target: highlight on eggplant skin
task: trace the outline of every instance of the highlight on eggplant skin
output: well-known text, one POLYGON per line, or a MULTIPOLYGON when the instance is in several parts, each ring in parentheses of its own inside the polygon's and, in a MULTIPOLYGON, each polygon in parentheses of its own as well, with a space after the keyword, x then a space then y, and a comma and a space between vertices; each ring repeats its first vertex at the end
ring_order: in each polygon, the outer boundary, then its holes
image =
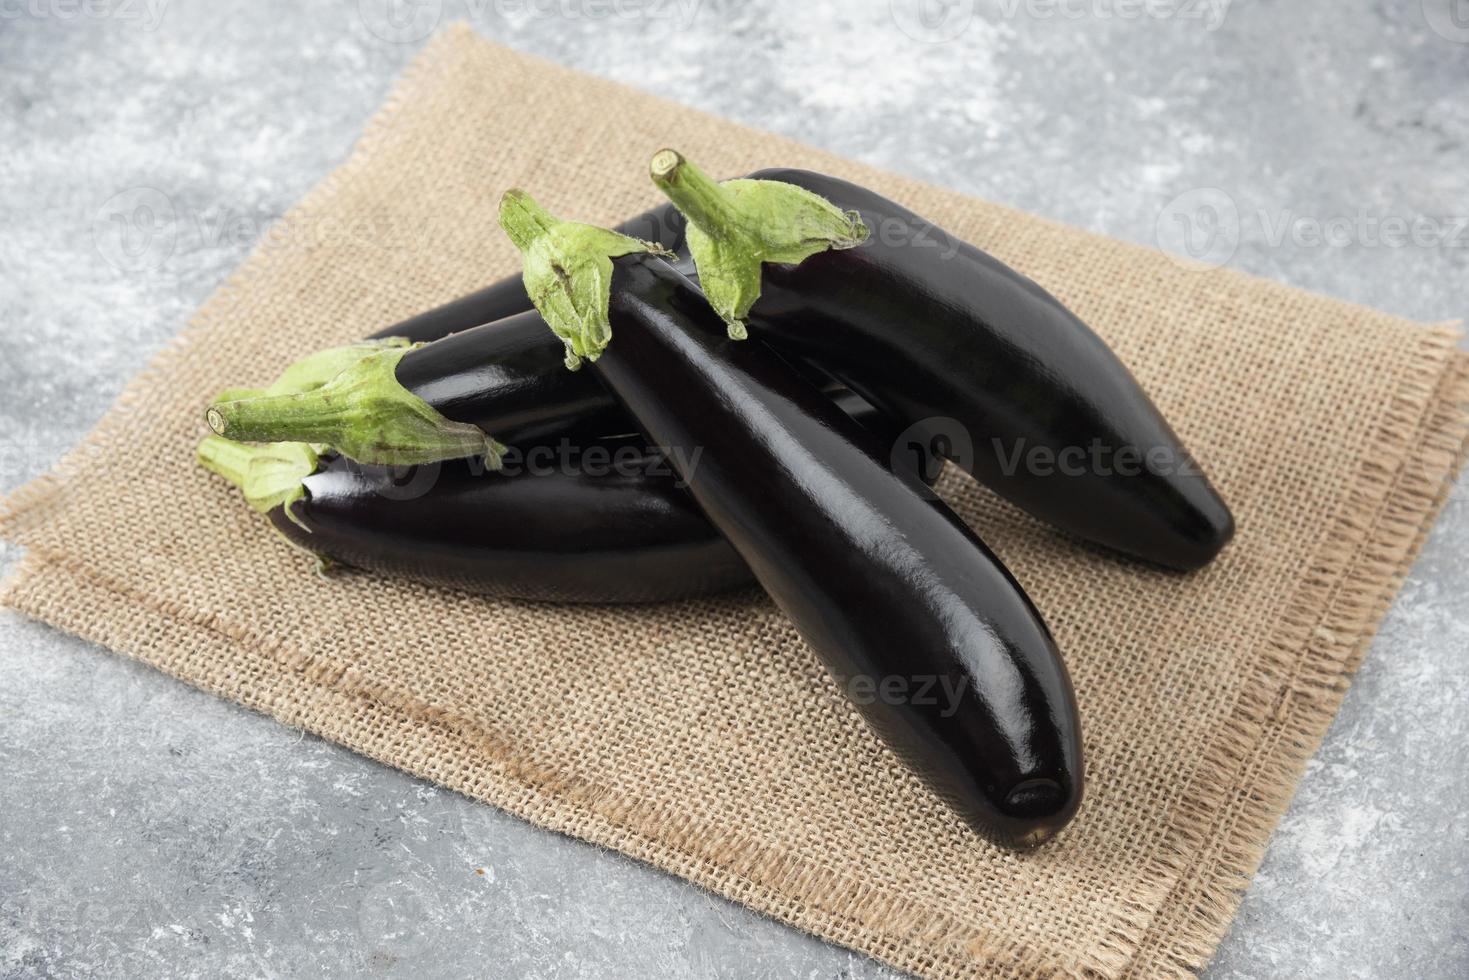
POLYGON ((975 830, 1008 847, 1034 846, 1053 835, 1077 811, 1083 791, 1080 727, 1073 690, 1053 638, 1025 592, 974 532, 908 470, 890 470, 885 443, 854 423, 771 349, 757 340, 735 341, 697 287, 665 263, 603 230, 558 219, 515 189, 501 200, 501 225, 526 258, 525 282, 552 331, 613 394, 650 442, 664 447, 699 507, 745 560, 757 580, 838 680, 871 677, 881 691, 933 682, 958 695, 952 704, 917 696, 850 698, 874 731, 975 830), (610 276, 601 295, 577 276, 610 276))
MULTIPOLYGON (((754 584, 748 568, 693 503, 664 459, 636 436, 607 438, 594 428, 570 429, 554 442, 516 450, 517 472, 487 472, 482 462, 462 459, 405 468, 359 464, 336 453, 317 459, 314 473, 292 472, 289 481, 273 485, 280 492, 258 508, 285 539, 326 562, 498 598, 577 603, 637 603, 662 602, 733 591, 754 584)), ((851 392, 837 393, 834 403, 858 423, 889 439, 894 425, 851 392)), ((200 461, 218 453, 244 460, 265 450, 214 437, 200 444, 200 461)), ((220 458, 206 467, 241 482, 220 458)), ((924 461, 902 457, 893 464, 930 470, 924 461)))
MULTIPOLYGON (((803 189, 860 218, 871 235, 857 247, 819 252, 799 264, 765 263, 758 297, 748 311, 749 327, 787 355, 815 362, 891 416, 913 422, 952 417, 970 437, 971 459, 957 461, 985 485, 1050 525, 1154 564, 1189 572, 1211 561, 1234 535, 1234 517, 1192 456, 1121 360, 1085 323, 1036 282, 894 201, 849 181, 809 171, 781 168, 761 171, 733 185, 767 181, 803 189), (1052 462, 1098 446, 1108 463, 1071 468, 1033 465, 1037 450, 1052 462), (1133 456, 1162 465, 1121 466, 1133 456)), ((685 160, 686 186, 654 180, 678 204, 722 191, 685 160)), ((727 202, 712 211, 736 238, 742 232, 740 208, 727 202)), ((722 241, 719 233, 689 214, 701 232, 722 241)), ((699 270, 706 290, 712 270, 699 270)))
MULTIPOLYGON (((457 333, 523 313, 534 309, 519 275, 513 275, 439 306, 377 331, 369 339, 403 338, 414 343, 432 342, 457 333)), ((696 274, 685 245, 686 218, 671 204, 662 204, 617 225, 615 230, 629 236, 653 242, 680 255, 669 261, 681 272, 692 277, 696 274)))
MULTIPOLYGON (((814 255, 798 266, 768 265, 763 269, 763 293, 750 312, 756 335, 796 363, 805 361, 838 378, 912 431, 910 442, 949 447, 952 461, 1020 508, 1069 534, 1162 567, 1188 572, 1210 563, 1233 537, 1236 524, 1228 507, 1126 367, 1092 330, 1041 286, 972 245, 960 241, 903 206, 850 182, 808 171, 774 167, 749 176, 803 187, 863 216, 872 236, 858 248, 814 255), (1037 449, 1052 459, 1096 442, 1115 452, 1161 450, 1179 472, 1173 475, 1040 472, 1025 463, 1026 454, 1037 449)), ((521 280, 515 275, 379 333, 429 341, 532 308, 521 280)), ((487 430, 514 443, 514 424, 525 421, 534 437, 558 428, 557 404, 584 418, 601 393, 581 377, 533 379, 527 353, 523 371, 505 380, 536 413, 487 430), (545 398, 531 397, 529 385, 546 383, 545 398)), ((618 228, 678 252, 678 271, 697 278, 688 249, 686 219, 670 204, 632 218, 618 228)), ((455 420, 495 422, 497 396, 441 408, 455 420)), ((546 359, 559 353, 552 339, 528 337, 528 345, 543 344, 546 359)), ((405 376, 418 361, 410 357, 402 363, 405 376)))
POLYGON ((682 473, 695 500, 748 563, 758 582, 790 619, 850 696, 853 677, 898 684, 912 697, 852 699, 872 729, 975 830, 1006 847, 1032 847, 1052 837, 1075 815, 1084 791, 1080 720, 1066 668, 1041 615, 1009 572, 968 526, 906 470, 889 470, 884 443, 854 425, 762 342, 728 340, 724 326, 692 285, 657 259, 633 255, 615 260, 611 315, 614 339, 591 367, 656 442, 674 449, 703 446, 699 467, 682 473), (928 683, 960 694, 955 705, 916 696, 928 683))
POLYGON ((517 474, 491 473, 465 459, 419 467, 407 474, 389 467, 364 466, 336 455, 305 480, 306 496, 268 515, 276 529, 301 547, 352 567, 499 598, 569 603, 640 603, 668 601, 730 591, 753 584, 748 568, 671 478, 632 472, 517 474), (415 478, 431 482, 425 490, 411 487, 415 478))

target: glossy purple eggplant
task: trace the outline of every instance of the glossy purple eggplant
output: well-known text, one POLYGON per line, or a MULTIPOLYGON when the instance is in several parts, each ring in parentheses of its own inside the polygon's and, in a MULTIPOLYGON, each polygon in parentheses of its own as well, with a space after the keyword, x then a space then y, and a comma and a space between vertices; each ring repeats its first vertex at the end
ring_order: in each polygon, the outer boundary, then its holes
POLYGON ((585 447, 579 447, 577 470, 548 466, 545 472, 494 473, 463 459, 407 469, 361 465, 336 455, 305 480, 306 496, 292 504, 290 516, 278 507, 267 515, 278 530, 301 547, 347 566, 498 597, 561 602, 628 603, 662 601, 722 592, 753 582, 745 564, 708 522, 665 464, 633 438, 601 447, 609 459, 585 465, 585 447))
MULTIPOLYGON (((559 438, 514 451, 502 471, 487 471, 482 461, 454 460, 411 467, 363 465, 334 454, 321 459, 315 470, 294 474, 306 492, 296 500, 265 511, 275 528, 297 546, 333 563, 497 597, 564 602, 621 603, 664 601, 727 591, 754 583, 746 565, 697 508, 667 461, 635 435, 604 439, 594 430, 571 428, 559 438)), ((242 485, 251 458, 271 457, 272 447, 255 447, 212 437, 199 447, 201 463, 242 485)), ((847 391, 834 398, 839 409, 882 439, 893 438, 891 422, 847 391)))
POLYGON ((406 353, 396 366, 397 382, 450 420, 475 425, 510 446, 532 444, 554 436, 571 427, 611 434, 633 431, 635 427, 591 373, 566 371, 563 350, 534 309, 453 334, 406 353))
MULTIPOLYGON (((908 427, 895 452, 922 451, 932 458, 947 456, 1005 498, 1050 525, 1132 556, 1186 571, 1207 564, 1233 536, 1233 516, 1201 469, 1129 371, 1095 333, 1037 283, 887 198, 844 180, 806 171, 771 168, 751 177, 795 184, 861 215, 873 237, 859 248, 821 253, 797 265, 766 266, 761 297, 749 314, 760 337, 786 357, 833 376, 908 427)), ((561 361, 555 338, 533 338, 532 321, 516 319, 514 344, 518 366, 503 381, 512 393, 500 425, 497 389, 481 386, 476 403, 457 398, 447 417, 476 423, 508 443, 520 437, 516 426, 530 422, 532 436, 555 431, 562 406, 568 419, 582 423, 608 407, 591 404, 603 395, 580 376, 538 379, 533 371, 561 361)), ((519 277, 512 277, 379 334, 427 341, 532 308, 519 277)), ((678 269, 691 272, 681 215, 666 206, 641 214, 620 227, 679 252, 678 269)), ((477 340, 480 353, 494 355, 488 337, 477 340)), ((601 416, 614 428, 626 423, 611 413, 601 416)))
MULTIPOLYGON (((533 445, 575 429, 584 435, 624 434, 637 428, 591 372, 565 370, 564 349, 549 331, 539 313, 534 309, 453 334, 406 353, 394 369, 398 383, 451 421, 474 425, 510 446, 533 445)), ((797 364, 798 371, 835 397, 844 390, 809 364, 797 364)), ((920 444, 930 483, 937 475, 942 461, 920 444)), ((906 426, 885 423, 877 427, 896 441, 906 426)), ((869 407, 865 413, 870 419, 876 414, 869 407)))
POLYGON ((655 444, 665 448, 699 506, 743 557, 764 589, 784 610, 880 736, 974 829, 1007 846, 1034 846, 1055 834, 1075 813, 1084 792, 1080 729, 1074 697, 1061 657, 1041 616, 1012 576, 969 528, 909 472, 889 470, 885 443, 856 425, 760 341, 732 341, 695 286, 655 257, 615 258, 610 315, 613 338, 591 368, 655 444))
MULTIPOLYGON (((520 314, 533 308, 520 277, 515 275, 381 330, 371 336, 375 338, 403 337, 415 343, 436 341, 453 334, 520 314)), ((685 218, 672 204, 665 204, 643 213, 619 225, 617 230, 629 236, 656 243, 673 252, 684 251, 678 259, 669 260, 682 272, 691 276, 695 270, 684 246, 685 218)))
POLYGON ((1210 562, 1234 534, 1233 516, 1204 473, 1123 363, 1094 332, 1038 284, 895 202, 851 182, 804 170, 763 170, 756 178, 794 184, 860 216, 872 235, 861 247, 817 254, 798 265, 766 265, 761 296, 750 311, 750 325, 789 356, 812 360, 893 417, 914 423, 913 436, 952 457, 984 484, 1043 521, 1091 541, 1175 569, 1190 570, 1210 562))

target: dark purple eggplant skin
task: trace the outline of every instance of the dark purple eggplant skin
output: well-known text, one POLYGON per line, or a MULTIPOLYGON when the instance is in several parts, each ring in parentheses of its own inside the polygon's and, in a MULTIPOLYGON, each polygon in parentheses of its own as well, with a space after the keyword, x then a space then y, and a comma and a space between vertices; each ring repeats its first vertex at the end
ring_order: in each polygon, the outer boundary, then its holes
MULTIPOLYGON (((453 334, 520 314, 533 308, 519 276, 507 278, 377 332, 373 338, 402 337, 415 343, 436 341, 453 334)), ((682 257, 671 261, 687 275, 695 271, 685 248, 684 237, 687 221, 672 204, 665 204, 643 213, 619 225, 616 230, 636 238, 657 243, 674 252, 684 251, 682 257)), ((560 367, 561 361, 559 354, 556 363, 560 367)))
POLYGON ((273 525, 291 541, 317 554, 355 568, 500 598, 577 603, 639 603, 671 600, 730 591, 753 583, 747 566, 705 518, 666 465, 651 460, 640 440, 613 440, 608 452, 623 448, 641 462, 593 473, 547 468, 547 472, 486 473, 481 461, 454 460, 405 470, 359 464, 339 456, 326 459, 318 471, 304 480, 308 495, 291 505, 295 522, 279 506, 268 514, 273 525))
POLYGON ((1210 562, 1234 535, 1231 512, 1129 370, 1094 332, 1042 287, 982 251, 948 234, 908 209, 851 182, 805 170, 764 170, 755 177, 798 185, 861 215, 872 237, 859 248, 821 253, 800 264, 767 266, 761 296, 750 311, 750 323, 785 354, 815 361, 882 410, 920 426, 919 436, 971 443, 971 458, 959 460, 979 481, 1043 521, 1094 542, 1175 569, 1192 570, 1210 562), (1086 458, 1094 445, 1102 448, 1100 467, 1086 458))
MULTIPOLYGON (((815 365, 910 427, 897 451, 926 451, 949 457, 1007 500, 1056 528, 1151 563, 1182 571, 1197 569, 1214 559, 1235 533, 1232 513, 1128 369, 1092 330, 1035 282, 885 197, 838 178, 801 170, 771 169, 750 176, 799 185, 862 217, 872 235, 860 248, 820 253, 797 265, 767 265, 762 295, 748 317, 759 337, 790 360, 815 365)), ((466 330, 492 315, 531 308, 521 283, 515 277, 428 314, 440 330, 466 330)), ((537 404, 550 415, 553 401, 563 398, 574 419, 584 420, 594 391, 584 378, 555 379, 542 398, 524 388, 535 380, 521 373, 508 421, 515 423, 521 404, 537 404)), ((679 251, 685 247, 680 216, 659 207, 621 226, 679 251)), ((481 387, 482 403, 455 420, 483 422, 486 431, 513 443, 515 429, 497 424, 494 391, 481 387)), ((560 362, 555 340, 543 338, 542 362, 560 362)), ((540 431, 554 430, 556 423, 543 418, 540 431)), ((383 335, 405 333, 402 324, 383 335)))
POLYGON ((648 441, 666 449, 697 504, 721 531, 858 706, 871 727, 975 830, 1006 846, 1031 846, 1049 838, 1074 816, 1084 791, 1080 723, 1068 675, 1050 632, 1019 584, 974 533, 909 471, 888 469, 885 442, 857 425, 758 340, 732 341, 695 286, 656 258, 630 256, 614 260, 610 344, 590 368, 639 423, 648 441), (959 692, 952 701, 932 691, 959 692))
MULTIPOLYGON (((336 455, 325 459, 317 472, 304 480, 307 496, 293 504, 291 517, 279 506, 268 514, 273 525, 293 543, 341 564, 440 586, 503 598, 578 603, 644 603, 715 594, 754 585, 748 567, 697 508, 671 468, 636 435, 605 440, 598 432, 572 428, 556 439, 533 446, 509 462, 516 472, 487 472, 481 461, 459 460, 409 468, 362 465, 336 455), (537 450, 557 450, 562 444, 583 450, 570 458, 580 469, 549 465, 555 456, 536 457, 537 450), (618 465, 592 460, 584 451, 593 445, 618 465)), ((892 438, 892 423, 855 395, 845 391, 834 400, 840 410, 884 439, 892 438)))
MULTIPOLYGON (((565 370, 563 346, 553 337, 539 313, 535 309, 450 335, 407 353, 398 363, 395 374, 398 382, 451 420, 475 425, 510 446, 534 446, 571 431, 588 436, 635 432, 636 426, 591 372, 565 370)), ((833 396, 845 390, 808 364, 797 364, 798 371, 833 396)), ((923 445, 915 445, 925 462, 929 483, 936 477, 942 463, 923 445)), ((906 426, 883 423, 877 427, 896 440, 906 426)), ((877 423, 869 404, 864 421, 877 423)), ((914 454, 905 449, 904 460, 913 460, 914 454)))
MULTIPOLYGON (((521 277, 511 277, 372 334, 373 338, 399 337, 425 346, 406 355, 395 370, 398 382, 451 420, 475 425, 509 446, 536 445, 573 431, 585 436, 629 433, 637 428, 590 372, 566 372, 564 347, 550 334, 526 293, 521 277)), ((660 244, 678 255, 668 263, 696 283, 696 270, 685 246, 686 218, 668 203, 633 218, 616 228, 623 233, 660 244)), ((932 484, 943 464, 928 445, 911 441, 899 455, 924 467, 925 479, 932 484)), ((796 364, 803 374, 835 396, 843 387, 814 365, 796 364)), ((881 427, 896 438, 907 425, 881 427)))
POLYGON ((550 438, 570 427, 614 433, 631 431, 634 427, 590 372, 566 370, 564 350, 534 308, 501 320, 453 334, 405 354, 395 369, 397 381, 452 421, 477 425, 500 441, 513 446, 532 444, 550 438))
MULTIPOLYGON (((535 445, 573 428, 583 432, 622 433, 636 428, 591 374, 565 371, 563 347, 549 332, 528 297, 521 278, 516 275, 373 334, 374 338, 399 337, 427 345, 399 361, 397 380, 451 420, 477 425, 508 446, 535 445)), ((683 249, 686 220, 673 205, 665 203, 618 226, 620 232, 676 250, 683 249)), ((687 274, 695 272, 687 251, 672 264, 687 274)))

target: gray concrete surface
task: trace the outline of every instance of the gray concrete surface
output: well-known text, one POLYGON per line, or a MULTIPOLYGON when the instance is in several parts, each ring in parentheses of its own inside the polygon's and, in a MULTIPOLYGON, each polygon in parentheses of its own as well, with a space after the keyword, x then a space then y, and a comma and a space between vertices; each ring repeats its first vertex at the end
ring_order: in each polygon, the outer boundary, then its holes
MULTIPOLYGON (((43 472, 104 413, 117 392, 242 258, 266 226, 342 158, 398 71, 436 22, 462 16, 511 45, 883 166, 1137 242, 1155 244, 1424 320, 1463 317, 1469 273, 1469 9, 1462 0, 1387 0, 1363 5, 1202 0, 947 0, 777 3, 773 0, 366 0, 326 4, 207 0, 0 0, 0 490, 43 472), (151 231, 137 220, 146 187, 163 194, 175 220, 151 231)), ((892 973, 614 855, 557 837, 249 713, 8 613, 0 620, 0 977, 495 976, 553 978, 632 976, 878 978, 892 973)), ((1463 748, 1469 741, 1469 495, 1461 492, 1446 511, 1304 782, 1208 975, 1211 979, 1469 976, 1469 772, 1463 748)))

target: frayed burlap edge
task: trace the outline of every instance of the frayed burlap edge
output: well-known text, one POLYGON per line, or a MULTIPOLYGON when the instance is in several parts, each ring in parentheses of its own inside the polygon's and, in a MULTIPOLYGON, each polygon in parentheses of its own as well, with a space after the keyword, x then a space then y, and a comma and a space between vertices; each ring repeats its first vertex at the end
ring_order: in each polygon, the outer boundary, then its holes
MULTIPOLYGON (((1446 326, 1431 330, 1341 513, 1332 522, 1303 587, 1257 661, 1258 680, 1245 686, 1224 733, 1205 757, 1132 906, 1135 914, 1119 924, 1104 948, 1059 958, 1033 946, 960 926, 939 911, 877 900, 839 872, 810 865, 752 841, 697 838, 671 814, 650 814, 600 788, 533 771, 505 757, 483 733, 343 667, 303 657, 259 636, 231 637, 217 622, 163 606, 62 557, 32 550, 0 595, 6 605, 135 658, 391 765, 442 783, 543 826, 622 851, 805 930, 923 976, 957 978, 992 969, 1014 977, 1185 976, 1205 963, 1223 935, 1309 755, 1330 724, 1355 668, 1441 504, 1463 452, 1469 371, 1462 356, 1443 374, 1456 334, 1446 326), (248 691, 184 671, 167 650, 228 647, 233 663, 257 676, 262 686, 248 691), (476 779, 435 762, 447 742, 483 764, 476 779), (150 624, 151 630, 124 630, 127 622, 150 624), (657 827, 661 841, 635 826, 657 827)), ((195 331, 232 303, 243 301, 269 245, 254 253, 201 308, 187 329, 131 383, 103 424, 51 472, 0 502, 0 533, 19 535, 32 508, 60 491, 82 469, 106 432, 149 404, 150 381, 191 348, 195 331)), ((438 52, 474 32, 458 25, 437 37, 407 69, 345 163, 281 219, 286 228, 322 204, 371 158, 392 117, 439 61, 438 52)))
MULTIPOLYGON (((210 693, 226 697, 387 764, 497 806, 540 826, 617 850, 671 872, 796 927, 923 976, 960 979, 986 967, 1037 977, 1057 975, 1056 963, 1026 943, 978 935, 936 909, 916 909, 911 902, 888 902, 840 874, 752 841, 712 841, 673 831, 682 824, 677 814, 647 813, 645 825, 663 837, 683 837, 679 848, 627 824, 634 809, 602 786, 574 786, 556 774, 536 772, 505 756, 488 737, 469 724, 377 684, 353 670, 286 649, 276 639, 252 634, 233 636, 218 622, 132 591, 75 560, 34 546, 0 589, 0 604, 151 666, 210 693), (184 670, 167 650, 225 647, 268 690, 248 692, 184 670), (433 754, 448 742, 486 763, 484 779, 471 782, 436 764, 433 754), (866 921, 815 904, 822 895, 862 908, 866 921), (377 722, 401 740, 379 737, 369 724, 334 725, 328 704, 344 718, 377 722), (127 630, 119 624, 149 622, 153 630, 127 630), (763 882, 748 876, 757 869, 763 882)), ((41 505, 65 491, 111 431, 151 406, 158 379, 197 343, 197 334, 233 303, 247 301, 250 285, 265 264, 273 240, 290 240, 292 226, 328 202, 341 186, 371 160, 394 115, 442 60, 439 53, 477 34, 463 23, 448 26, 407 66, 343 164, 326 176, 281 218, 280 234, 268 237, 194 314, 185 330, 167 344, 127 386, 99 425, 50 471, 0 499, 0 535, 17 540, 43 515, 41 505)))
MULTIPOLYGON (((1205 758, 1204 767, 1217 776, 1192 781, 1198 793, 1183 805, 1172 832, 1178 845, 1167 859, 1188 861, 1194 874, 1179 874, 1122 977, 1188 977, 1207 963, 1224 935, 1310 758, 1329 728, 1355 672, 1447 498, 1462 465, 1469 436, 1469 356, 1452 352, 1447 371, 1416 375, 1400 393, 1363 464, 1359 478, 1288 611, 1258 660, 1259 682, 1245 688, 1227 727, 1205 758), (1411 445, 1407 455, 1395 456, 1393 446, 1411 445)), ((1429 347, 1452 346, 1459 336, 1452 323, 1431 330, 1429 347)))
POLYGON ((1323 615, 1286 619, 1261 668, 1280 672, 1279 683, 1255 686, 1237 705, 1229 733, 1202 764, 1219 776, 1194 780, 1201 796, 1182 805, 1168 852, 1157 859, 1159 880, 1177 883, 1159 916, 1156 902, 1138 904, 1140 931, 1119 931, 1116 946, 1069 963, 1039 955, 1036 948, 964 930, 936 910, 877 906, 847 878, 746 840, 710 840, 678 829, 677 814, 645 812, 605 788, 567 780, 508 759, 486 734, 344 667, 274 648, 255 635, 235 636, 216 621, 157 603, 64 558, 31 551, 0 597, 4 604, 180 677, 210 693, 227 695, 290 726, 304 728, 354 750, 502 808, 541 826, 622 851, 788 923, 925 977, 960 978, 988 968, 1023 977, 1186 976, 1206 962, 1223 933, 1308 757, 1329 725, 1368 639, 1395 592, 1462 457, 1468 424, 1461 403, 1469 397, 1469 358, 1459 357, 1418 424, 1402 415, 1395 422, 1419 430, 1412 452, 1368 481, 1336 522, 1312 577, 1296 604, 1314 602, 1323 615), (202 647, 229 647, 229 661, 259 681, 243 689, 228 679, 187 675, 170 651, 202 647), (456 758, 481 760, 478 770, 439 767, 435 759, 449 746, 456 758), (1366 560, 1349 575, 1329 576, 1355 556, 1366 560), (822 906, 821 897, 846 899, 844 911, 822 906), (1197 876, 1181 875, 1174 861, 1191 863, 1197 876), (1304 643, 1312 655, 1291 655, 1293 641, 1304 643), (1223 787, 1234 798, 1202 800, 1223 787))
POLYGON ((744 838, 712 839, 685 825, 678 813, 649 811, 608 788, 529 766, 506 755, 477 727, 380 686, 349 668, 259 645, 255 635, 236 635, 217 621, 127 590, 77 563, 52 560, 33 549, 5 584, 0 604, 155 667, 209 693, 225 697, 382 762, 496 806, 537 825, 625 853, 804 930, 922 976, 959 980, 980 969, 1011 970, 1011 975, 1045 977, 1071 972, 1022 942, 994 942, 958 925, 939 911, 879 898, 846 876, 744 838), (232 670, 251 674, 252 684, 242 687, 232 678, 199 677, 173 650, 227 649, 232 670), (478 762, 477 768, 443 767, 437 761, 445 755, 478 762), (853 906, 845 911, 822 906, 823 896, 853 906))

